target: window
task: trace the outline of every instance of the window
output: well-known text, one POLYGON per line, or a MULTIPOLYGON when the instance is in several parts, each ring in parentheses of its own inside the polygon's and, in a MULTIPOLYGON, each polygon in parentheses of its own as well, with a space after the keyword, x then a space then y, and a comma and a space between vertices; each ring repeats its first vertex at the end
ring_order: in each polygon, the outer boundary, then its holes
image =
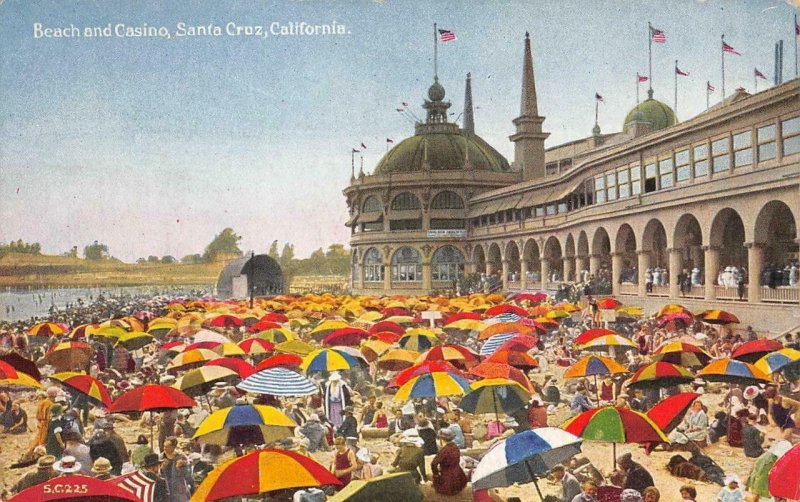
POLYGON ((374 222, 366 222, 362 224, 362 232, 379 231, 383 231, 384 229, 383 217, 381 215, 381 218, 374 222))
POLYGON ((608 201, 616 200, 617 196, 617 189, 616 185, 617 181, 616 176, 616 171, 612 171, 606 174, 607 196, 608 201))
POLYGON ((773 159, 777 157, 776 134, 777 129, 775 124, 770 124, 758 128, 757 131, 758 155, 758 161, 760 162, 773 159))
POLYGON ((704 143, 694 147, 694 176, 699 177, 708 176, 708 145, 704 143))
POLYGON ((540 206, 539 206, 535 208, 535 216, 538 217, 544 216, 544 207, 540 206))
POLYGON ((393 200, 391 206, 391 210, 417 210, 421 208, 420 200, 417 196, 412 193, 408 192, 404 192, 397 195, 393 200))
POLYGON ((404 219, 390 220, 390 231, 405 231, 420 230, 422 227, 422 221, 419 217, 415 219, 404 219))
POLYGON ((691 172, 689 150, 687 149, 676 152, 675 156, 676 176, 676 180, 679 182, 689 180, 691 177, 691 172))
POLYGON ((641 192, 641 167, 639 164, 635 164, 630 167, 631 191, 632 195, 639 195, 641 192))
POLYGON ((549 215, 555 215, 557 209, 555 204, 551 204, 546 207, 546 214, 549 215))
POLYGON ((378 212, 382 210, 381 204, 379 199, 375 196, 369 196, 364 202, 362 208, 362 212, 378 212))
POLYGON ((440 219, 432 218, 430 221, 430 229, 465 229, 465 220, 459 219, 440 219))
POLYGON ((783 155, 791 155, 800 152, 800 117, 795 117, 795 118, 784 120, 781 127, 783 142, 783 155))
POLYGON ((559 214, 567 213, 568 211, 568 206, 566 202, 562 202, 558 204, 557 209, 559 214))
POLYGON ((730 167, 729 148, 729 138, 725 137, 717 140, 712 143, 712 169, 713 173, 719 173, 728 171, 730 167))
POLYGON ((655 162, 653 162, 645 165, 645 193, 651 193, 657 190, 657 179, 656 166, 655 162))
POLYGON ((461 197, 453 191, 442 191, 435 195, 431 203, 431 209, 460 209, 464 208, 464 203, 461 197))
POLYGON ((392 280, 400 282, 417 282, 422 280, 422 266, 420 253, 415 249, 408 247, 402 247, 392 256, 392 280))
POLYGON ((464 257, 460 250, 450 245, 439 248, 435 251, 432 257, 432 261, 431 272, 433 281, 453 281, 464 278, 464 257))
POLYGON ((734 168, 736 168, 751 165, 753 161, 752 146, 752 131, 748 130, 735 134, 733 137, 734 159, 734 168))
POLYGON ((624 198, 630 196, 629 173, 628 168, 625 168, 617 170, 618 196, 620 198, 624 198))
POLYGON ((364 254, 363 261, 363 273, 364 281, 369 282, 378 282, 384 280, 384 270, 382 256, 380 252, 377 248, 371 248, 364 254))
POLYGON ((662 189, 671 187, 674 185, 673 170, 673 160, 670 156, 670 158, 660 160, 659 163, 660 187, 662 189))

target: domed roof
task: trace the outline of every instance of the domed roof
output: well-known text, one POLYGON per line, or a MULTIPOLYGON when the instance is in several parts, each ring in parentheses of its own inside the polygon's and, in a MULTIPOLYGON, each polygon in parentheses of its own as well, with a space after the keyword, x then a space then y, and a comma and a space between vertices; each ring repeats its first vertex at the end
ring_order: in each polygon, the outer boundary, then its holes
POLYGON ((445 90, 443 86, 439 83, 437 78, 434 83, 429 87, 428 92, 428 96, 431 101, 442 101, 445 96, 445 90))
POLYGON ((375 174, 421 171, 424 167, 427 149, 427 165, 432 170, 453 170, 464 169, 467 157, 465 153, 468 148, 468 159, 474 169, 501 172, 505 172, 511 170, 508 161, 498 152, 481 138, 473 134, 466 134, 454 127, 454 131, 438 132, 429 132, 415 135, 400 142, 386 154, 376 167, 375 174))
POLYGON ((674 111, 666 104, 654 99, 650 98, 635 106, 626 116, 624 122, 624 131, 628 132, 629 127, 632 122, 645 122, 650 124, 652 131, 660 130, 674 125, 678 122, 674 111))

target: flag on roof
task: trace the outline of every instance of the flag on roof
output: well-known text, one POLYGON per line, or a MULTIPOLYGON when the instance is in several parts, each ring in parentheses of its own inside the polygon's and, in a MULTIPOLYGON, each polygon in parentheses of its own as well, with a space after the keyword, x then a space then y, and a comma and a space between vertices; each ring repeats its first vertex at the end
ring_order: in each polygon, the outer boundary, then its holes
POLYGON ((800 23, 799 25, 796 21, 795 26, 795 33, 796 35, 800 35, 800 23))
POLYGON ((360 153, 360 150, 353 148, 352 151, 352 153, 360 153))
POLYGON ((768 78, 756 68, 754 68, 754 76, 765 80, 768 78))
POLYGON ((406 102, 402 102, 401 104, 403 107, 407 107, 410 105, 406 102))
POLYGON ((676 64, 675 71, 677 75, 685 76, 689 76, 689 72, 686 72, 682 71, 676 64))
POLYGON ((392 144, 395 142, 390 138, 386 138, 386 142, 390 144, 392 144))
POLYGON ((723 40, 722 42, 722 46, 723 52, 726 52, 741 56, 741 53, 737 52, 733 47, 728 44, 723 40))
POLYGON ((442 29, 438 29, 439 34, 440 36, 440 40, 443 42, 448 42, 457 40, 457 38, 455 34, 451 31, 442 29))
POLYGON ((666 43, 666 37, 664 31, 650 26, 650 32, 652 41, 658 43, 666 43))
POLYGON ((710 84, 710 82, 707 82, 707 89, 709 92, 713 92, 715 91, 715 87, 710 84))
POLYGON ((649 79, 647 76, 641 75, 637 73, 637 76, 638 82, 645 82, 649 80, 649 79))
POLYGON ((361 143, 361 149, 367 149, 367 146, 363 143, 361 143))
POLYGON ((598 93, 596 93, 596 101, 600 102, 604 102, 604 98, 598 93))
POLYGON ((399 112, 403 112, 406 110, 403 108, 397 108, 396 111, 399 112))

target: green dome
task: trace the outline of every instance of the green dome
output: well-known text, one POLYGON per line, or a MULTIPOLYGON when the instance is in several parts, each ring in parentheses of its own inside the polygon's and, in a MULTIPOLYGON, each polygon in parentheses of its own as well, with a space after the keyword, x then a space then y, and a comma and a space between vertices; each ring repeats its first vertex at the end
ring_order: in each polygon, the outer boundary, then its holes
POLYGON ((631 123, 635 121, 649 123, 653 131, 661 130, 676 124, 677 120, 675 113, 669 106, 657 100, 650 98, 640 103, 629 112, 625 118, 624 123, 624 131, 627 132, 631 123))
POLYGON ((402 141, 389 151, 378 164, 375 170, 375 174, 383 174, 393 172, 409 172, 422 171, 427 148, 427 163, 431 170, 455 170, 464 168, 466 157, 465 152, 468 147, 469 154, 468 158, 474 169, 501 172, 505 172, 511 170, 508 161, 498 152, 482 139, 474 134, 464 135, 461 131, 457 130, 452 132, 430 132, 413 136, 402 141))
POLYGON ((445 96, 445 90, 443 86, 439 84, 438 79, 430 87, 428 91, 428 96, 431 101, 442 101, 445 96))

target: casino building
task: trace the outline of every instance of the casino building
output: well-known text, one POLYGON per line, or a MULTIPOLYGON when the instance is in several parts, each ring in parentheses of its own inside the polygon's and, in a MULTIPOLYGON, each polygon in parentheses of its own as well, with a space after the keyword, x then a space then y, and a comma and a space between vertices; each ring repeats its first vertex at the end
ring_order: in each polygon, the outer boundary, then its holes
POLYGON ((591 136, 545 149, 544 118, 538 112, 530 38, 525 34, 520 115, 513 119, 514 158, 511 163, 475 133, 470 80, 467 76, 462 127, 449 122, 445 88, 435 79, 423 104, 427 119, 416 124, 414 134, 389 150, 370 175, 359 173, 345 190, 350 216, 352 260, 351 283, 353 292, 361 294, 419 294, 447 290, 477 274, 494 277, 504 291, 546 290, 590 277, 607 277, 613 294, 625 303, 648 306, 677 301, 690 307, 734 310, 742 321, 774 330, 800 326, 800 290, 797 282, 800 206, 800 82, 798 78, 750 96, 741 88, 720 103, 684 122, 678 122, 672 108, 650 96, 627 114, 620 133, 602 134, 596 125, 591 136), (726 276, 734 269, 746 279, 743 294, 726 276), (647 288, 648 270, 657 270, 667 278, 647 288), (675 277, 684 271, 695 280, 682 291, 675 277))

